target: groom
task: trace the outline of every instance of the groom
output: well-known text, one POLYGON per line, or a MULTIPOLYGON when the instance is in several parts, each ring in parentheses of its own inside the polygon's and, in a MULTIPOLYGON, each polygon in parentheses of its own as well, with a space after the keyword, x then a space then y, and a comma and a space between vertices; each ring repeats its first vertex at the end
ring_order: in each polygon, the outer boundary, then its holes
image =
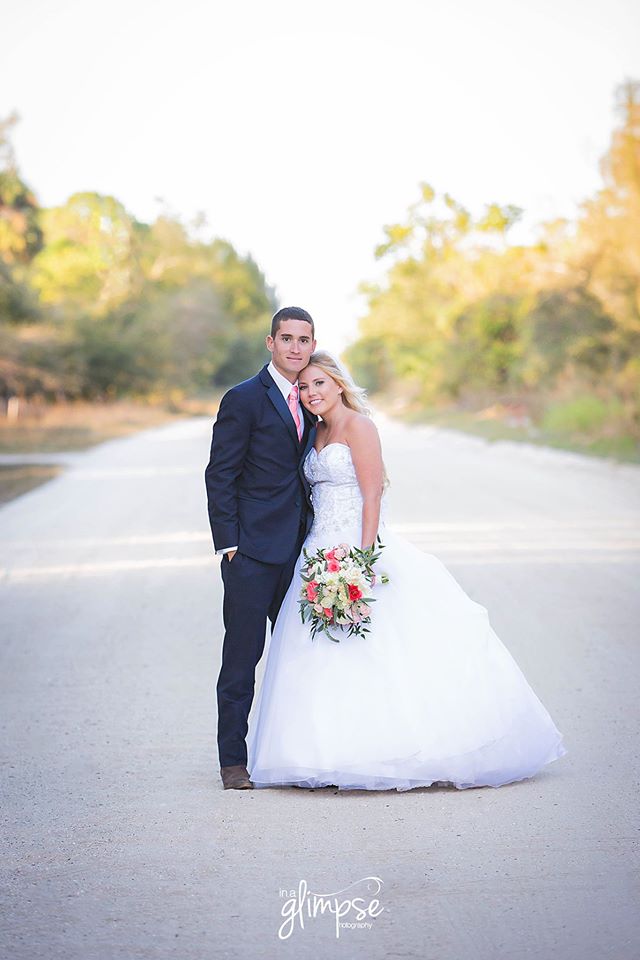
POLYGON ((314 323, 308 311, 298 307, 285 307, 273 315, 270 334, 265 340, 272 359, 257 375, 231 388, 222 398, 213 431, 210 460, 205 472, 209 517, 216 553, 222 554, 221 571, 224 588, 223 615, 225 630, 221 668, 217 684, 218 728, 217 736, 221 777, 225 789, 249 789, 253 787, 246 768, 248 718, 254 694, 255 670, 264 650, 267 617, 273 625, 293 574, 295 563, 311 521, 310 489, 301 466, 314 440, 316 419, 300 404, 297 380, 315 348, 314 323))

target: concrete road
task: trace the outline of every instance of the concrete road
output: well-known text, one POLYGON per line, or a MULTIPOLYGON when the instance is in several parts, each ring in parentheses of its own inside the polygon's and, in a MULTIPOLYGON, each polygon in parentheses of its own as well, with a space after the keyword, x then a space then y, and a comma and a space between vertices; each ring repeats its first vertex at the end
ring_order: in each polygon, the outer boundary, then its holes
POLYGON ((399 531, 442 559, 470 595, 488 608, 495 628, 562 731, 569 753, 531 780, 494 789, 430 788, 403 793, 284 790, 222 791, 215 748, 215 688, 221 648, 221 584, 207 523, 203 477, 210 441, 210 422, 198 418, 111 442, 72 458, 65 474, 0 509, 0 629, 4 846, 1 954, 11 960, 273 958, 384 958, 635 960, 640 954, 638 898, 638 704, 640 596, 640 470, 561 452, 483 440, 426 427, 410 429, 381 419, 386 462, 391 477, 390 516, 399 531), (332 913, 295 919, 290 937, 279 938, 283 916, 304 883, 311 892, 353 899, 369 877, 379 878, 378 915, 366 926, 336 928, 332 913))

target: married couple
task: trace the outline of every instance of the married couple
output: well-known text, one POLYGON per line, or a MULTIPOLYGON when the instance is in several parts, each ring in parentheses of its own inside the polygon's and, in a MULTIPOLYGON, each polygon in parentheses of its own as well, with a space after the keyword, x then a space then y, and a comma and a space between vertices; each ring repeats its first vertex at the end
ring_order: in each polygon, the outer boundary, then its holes
POLYGON ((486 608, 471 600, 438 558, 424 553, 385 526, 385 472, 378 433, 365 405, 364 394, 330 354, 316 349, 313 319, 302 307, 284 307, 274 315, 266 344, 272 359, 257 375, 230 389, 223 397, 213 429, 210 460, 205 473, 211 528, 216 552, 222 555, 224 642, 217 689, 219 768, 224 789, 285 786, 402 791, 438 783, 464 788, 501 785, 529 777, 567 752, 553 721, 490 624, 486 608), (313 639, 299 612, 303 544, 309 552, 343 543, 363 548, 374 545, 378 533, 384 545, 379 565, 390 581, 374 585, 371 633, 334 642, 322 632, 313 639), (264 650, 267 620, 272 624, 264 676, 249 727, 257 664, 264 650))

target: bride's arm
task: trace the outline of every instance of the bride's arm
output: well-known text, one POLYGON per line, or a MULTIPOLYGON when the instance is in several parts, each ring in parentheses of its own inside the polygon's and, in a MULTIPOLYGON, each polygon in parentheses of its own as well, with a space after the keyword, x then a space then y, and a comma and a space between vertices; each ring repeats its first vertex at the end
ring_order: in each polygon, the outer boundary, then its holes
POLYGON ((361 548, 367 548, 374 545, 378 531, 383 483, 383 466, 381 446, 377 428, 368 417, 361 415, 352 418, 348 433, 349 446, 363 500, 362 521, 362 537, 361 548))

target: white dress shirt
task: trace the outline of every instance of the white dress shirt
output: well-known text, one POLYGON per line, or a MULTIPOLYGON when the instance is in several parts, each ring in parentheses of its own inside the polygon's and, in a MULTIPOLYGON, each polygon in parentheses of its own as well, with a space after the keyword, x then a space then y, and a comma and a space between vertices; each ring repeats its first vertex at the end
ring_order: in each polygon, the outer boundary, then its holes
MULTIPOLYGON (((267 370, 275 382, 287 403, 290 392, 293 386, 297 384, 297 379, 294 385, 283 375, 277 369, 271 360, 268 365, 267 370)), ((304 430, 304 416, 298 392, 298 414, 301 424, 304 430)), ((219 549, 215 552, 218 554, 223 554, 235 551, 239 548, 236 546, 219 549)))
MULTIPOLYGON (((287 404, 289 395, 293 386, 297 385, 298 381, 292 383, 283 375, 279 372, 271 361, 267 368, 268 372, 273 378, 281 392, 287 404)), ((304 416, 298 391, 298 414, 301 424, 304 430, 304 416)))

